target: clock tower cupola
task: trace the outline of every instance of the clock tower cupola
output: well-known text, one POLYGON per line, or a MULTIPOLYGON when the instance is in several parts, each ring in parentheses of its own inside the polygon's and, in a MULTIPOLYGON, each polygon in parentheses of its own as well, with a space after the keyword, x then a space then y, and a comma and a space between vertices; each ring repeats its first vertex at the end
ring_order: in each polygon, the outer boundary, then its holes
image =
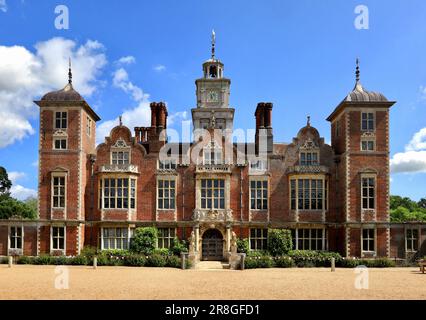
POLYGON ((215 31, 212 32, 211 53, 211 58, 203 63, 203 77, 195 81, 196 85, 197 107, 192 109, 192 114, 194 127, 194 131, 197 129, 207 129, 213 127, 224 130, 233 130, 233 125, 234 109, 229 106, 230 85, 231 81, 224 77, 224 64, 215 56, 216 42, 215 31))

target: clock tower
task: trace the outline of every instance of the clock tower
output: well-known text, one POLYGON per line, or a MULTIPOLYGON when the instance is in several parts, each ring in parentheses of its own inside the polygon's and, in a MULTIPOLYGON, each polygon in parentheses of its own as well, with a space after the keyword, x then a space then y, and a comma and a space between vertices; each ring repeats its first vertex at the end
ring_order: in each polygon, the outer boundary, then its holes
POLYGON ((203 77, 195 81, 196 85, 197 107, 192 109, 193 127, 194 131, 198 129, 205 129, 212 128, 225 130, 226 129, 232 132, 233 128, 234 109, 229 107, 230 84, 231 80, 224 77, 224 64, 215 57, 215 34, 213 30, 212 35, 211 58, 203 63, 203 77))

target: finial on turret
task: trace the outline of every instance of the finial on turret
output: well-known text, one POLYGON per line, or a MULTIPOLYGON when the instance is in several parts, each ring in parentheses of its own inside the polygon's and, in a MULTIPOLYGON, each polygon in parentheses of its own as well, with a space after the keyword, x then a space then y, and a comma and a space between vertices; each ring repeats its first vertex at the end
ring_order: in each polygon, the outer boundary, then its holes
POLYGON ((310 127, 311 125, 311 121, 310 123, 311 118, 308 114, 307 119, 307 126, 310 127))
POLYGON ((122 124, 122 117, 120 114, 119 119, 119 125, 121 128, 122 124))
POLYGON ((69 56, 69 66, 68 79, 68 83, 71 84, 72 84, 72 74, 71 63, 71 59, 69 56))
POLYGON ((356 82, 357 84, 360 80, 360 73, 359 62, 359 58, 357 58, 356 61, 356 82))
POLYGON ((215 42, 216 38, 214 28, 212 31, 212 40, 211 47, 212 45, 211 50, 211 57, 213 61, 215 58, 215 42))

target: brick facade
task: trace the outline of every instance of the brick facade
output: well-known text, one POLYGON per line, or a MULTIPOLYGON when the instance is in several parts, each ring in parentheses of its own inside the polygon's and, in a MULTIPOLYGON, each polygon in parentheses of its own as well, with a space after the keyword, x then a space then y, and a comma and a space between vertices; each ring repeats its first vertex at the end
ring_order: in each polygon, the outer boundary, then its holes
MULTIPOLYGON (((167 109, 164 103, 151 103, 151 127, 134 127, 134 133, 120 122, 99 146, 95 146, 95 133, 98 116, 73 88, 71 82, 62 90, 48 94, 36 102, 40 107, 39 187, 39 218, 36 222, 18 221, 3 221, 0 225, 0 255, 9 255, 10 226, 23 226, 23 255, 50 254, 77 255, 84 246, 96 246, 102 249, 127 247, 133 229, 140 226, 156 226, 165 230, 174 229, 178 238, 195 240, 195 250, 202 260, 204 253, 203 234, 210 229, 218 229, 222 235, 224 258, 229 251, 233 232, 240 238, 249 238, 251 246, 262 246, 263 228, 287 228, 292 230, 296 249, 304 249, 336 251, 345 256, 366 257, 390 257, 407 258, 406 228, 417 228, 418 251, 425 252, 426 228, 423 224, 395 225, 389 221, 389 109, 394 103, 380 94, 366 91, 357 80, 355 88, 330 114, 331 145, 327 145, 309 120, 289 144, 273 143, 272 103, 258 103, 255 114, 256 135, 254 144, 233 143, 231 149, 230 163, 183 162, 184 157, 197 148, 205 136, 199 134, 192 144, 168 144, 162 134, 167 128, 167 109), (159 162, 160 154, 165 148, 179 148, 177 166, 163 168, 159 162), (253 167, 253 156, 265 155, 265 167, 253 167), (66 139, 66 149, 56 150, 55 139, 66 139), (219 188, 208 191, 201 190, 208 179, 219 188), (66 127, 57 128, 58 111, 61 119, 66 115, 66 127), (362 150, 363 142, 371 141, 374 145, 370 150, 362 150), (165 208, 159 207, 161 197, 166 197, 165 208), (211 207, 203 205, 211 193, 211 207), (362 187, 365 180, 370 184, 370 189, 362 187), (242 162, 238 160, 242 153, 244 157, 242 162)), ((220 134, 233 126, 234 110, 227 105, 230 81, 222 77, 223 64, 213 58, 203 64, 205 78, 197 80, 197 108, 193 109, 194 130, 209 122, 207 132, 218 145, 222 140, 220 134), (212 74, 213 67, 220 69, 220 75, 212 74)))

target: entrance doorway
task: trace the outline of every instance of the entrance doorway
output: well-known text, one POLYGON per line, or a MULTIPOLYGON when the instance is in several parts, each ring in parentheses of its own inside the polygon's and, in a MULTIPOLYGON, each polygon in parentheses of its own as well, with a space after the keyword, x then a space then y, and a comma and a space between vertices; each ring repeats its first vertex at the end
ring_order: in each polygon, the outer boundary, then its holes
POLYGON ((220 231, 216 229, 210 229, 203 233, 202 246, 202 260, 208 261, 215 260, 219 260, 219 261, 223 260, 223 237, 220 231))

